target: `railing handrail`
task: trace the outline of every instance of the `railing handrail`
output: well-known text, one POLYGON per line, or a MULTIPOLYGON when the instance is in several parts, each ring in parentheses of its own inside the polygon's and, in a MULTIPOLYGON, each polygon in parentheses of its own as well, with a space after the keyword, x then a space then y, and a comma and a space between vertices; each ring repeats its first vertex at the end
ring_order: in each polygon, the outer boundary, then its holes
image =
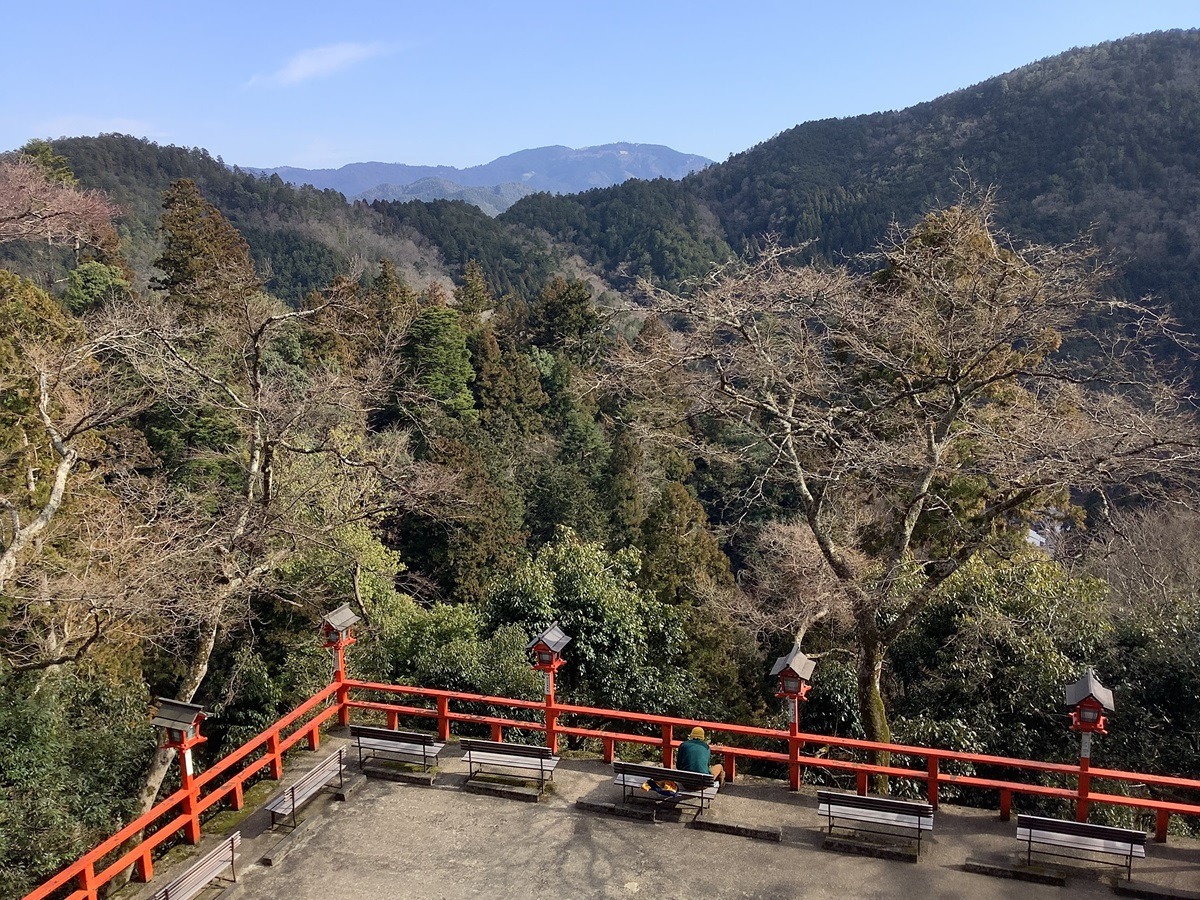
MULTIPOLYGON (((1079 764, 1047 762, 911 745, 877 742, 854 738, 799 732, 794 737, 807 744, 920 757, 924 758, 1058 774, 1079 775, 1079 764)), ((682 717, 555 702, 554 709, 560 714, 570 714, 689 728, 698 725, 708 731, 787 741, 791 733, 784 730, 682 717)), ((445 698, 459 701, 545 710, 546 703, 495 697, 464 692, 348 680, 346 684, 353 689, 445 698)), ((1200 780, 1112 769, 1088 768, 1091 777, 1200 791, 1200 780)), ((511 727, 528 727, 533 724, 511 719, 511 727)), ((563 733, 572 730, 569 726, 560 726, 563 733)), ((737 748, 730 747, 728 751, 736 753, 737 748)))

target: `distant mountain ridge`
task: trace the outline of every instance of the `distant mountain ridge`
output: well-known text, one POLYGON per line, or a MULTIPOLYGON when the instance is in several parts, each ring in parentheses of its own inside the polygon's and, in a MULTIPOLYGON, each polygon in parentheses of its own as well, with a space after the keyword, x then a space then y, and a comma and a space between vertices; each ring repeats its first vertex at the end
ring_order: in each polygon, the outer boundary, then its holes
POLYGON ((521 200, 501 216, 501 222, 539 229, 608 274, 631 273, 672 283, 703 274, 723 244, 728 254, 769 233, 796 244, 812 242, 810 254, 838 263, 878 245, 893 222, 912 223, 931 208, 956 200, 965 182, 998 186, 1000 223, 1019 239, 1058 244, 1088 234, 1116 262, 1116 289, 1128 298, 1151 294, 1170 306, 1189 328, 1200 333, 1200 29, 1152 33, 1068 51, 904 110, 804 123, 679 182, 633 182, 575 196, 534 195, 521 200))
POLYGON ((244 171, 266 175, 276 174, 290 184, 338 190, 349 198, 366 200, 387 199, 459 199, 501 212, 522 196, 533 192, 572 193, 619 184, 632 178, 648 180, 658 178, 678 179, 707 167, 712 161, 699 155, 682 153, 666 146, 624 142, 576 149, 559 145, 519 151, 478 166, 461 169, 450 166, 416 166, 398 163, 365 162, 348 164, 336 169, 307 169, 285 166, 270 168, 242 167, 244 171), (492 193, 481 195, 472 193, 468 188, 486 188, 492 193), (399 190, 419 183, 423 185, 416 191, 399 190))
POLYGON ((475 206, 490 216, 498 215, 520 199, 538 190, 519 183, 509 183, 485 187, 463 186, 445 178, 427 177, 409 184, 381 184, 370 190, 348 199, 370 201, 379 200, 405 202, 415 200, 426 202, 437 200, 460 200, 475 206))

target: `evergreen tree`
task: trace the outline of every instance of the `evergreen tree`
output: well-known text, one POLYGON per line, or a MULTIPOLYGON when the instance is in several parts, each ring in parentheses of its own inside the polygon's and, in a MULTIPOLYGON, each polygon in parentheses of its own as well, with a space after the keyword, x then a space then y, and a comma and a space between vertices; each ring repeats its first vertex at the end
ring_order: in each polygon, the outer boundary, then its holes
POLYGON ((451 415, 475 417, 474 400, 470 387, 475 378, 459 311, 442 306, 436 306, 422 310, 415 318, 410 329, 407 353, 416 385, 451 415))
POLYGON ((236 308, 261 288, 255 273, 247 242, 216 207, 204 199, 195 183, 189 179, 179 179, 164 193, 161 228, 164 238, 163 251, 154 264, 161 274, 152 281, 152 286, 168 292, 173 299, 195 314, 218 307, 236 308))

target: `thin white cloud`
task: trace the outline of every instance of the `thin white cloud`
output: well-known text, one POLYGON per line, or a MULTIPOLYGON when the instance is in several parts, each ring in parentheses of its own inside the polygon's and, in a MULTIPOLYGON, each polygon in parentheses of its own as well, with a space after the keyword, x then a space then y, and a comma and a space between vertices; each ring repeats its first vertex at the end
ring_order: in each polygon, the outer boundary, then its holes
POLYGON ((248 86, 286 87, 333 74, 384 53, 386 48, 379 42, 365 43, 343 42, 302 51, 291 58, 279 70, 267 75, 256 75, 248 81, 248 86))

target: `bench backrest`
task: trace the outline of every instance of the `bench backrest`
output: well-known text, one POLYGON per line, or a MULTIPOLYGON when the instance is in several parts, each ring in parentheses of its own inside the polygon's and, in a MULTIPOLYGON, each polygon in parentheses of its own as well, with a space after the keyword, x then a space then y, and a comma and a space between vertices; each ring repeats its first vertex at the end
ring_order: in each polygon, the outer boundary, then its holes
POLYGON ((462 738, 459 745, 464 751, 484 752, 537 759, 552 759, 553 755, 549 747, 524 745, 502 742, 462 738))
POLYGON ((907 801, 875 796, 867 796, 838 792, 818 791, 818 803, 847 808, 896 813, 921 817, 932 817, 933 809, 930 804, 917 801, 907 801))
POLYGON ((313 768, 283 793, 287 794, 290 790, 294 795, 301 795, 310 790, 318 790, 336 774, 340 774, 344 764, 345 747, 338 750, 313 768))
POLYGON ((392 729, 370 726, 350 725, 350 734, 352 738, 363 737, 378 740, 385 740, 403 743, 431 746, 437 742, 436 736, 425 733, 402 731, 392 729))
POLYGON ((1146 832, 1135 830, 1026 815, 1018 815, 1017 820, 1018 829, 1081 837, 1086 837, 1136 845, 1145 845, 1147 836, 1146 832))
POLYGON ((670 769, 652 765, 615 760, 613 764, 614 772, 619 775, 627 775, 637 778, 652 779, 657 781, 668 780, 676 782, 685 789, 704 788, 711 787, 717 780, 715 776, 707 773, 701 773, 684 770, 670 769))
POLYGON ((233 833, 219 845, 191 866, 183 873, 152 895, 151 900, 176 900, 176 898, 190 898, 201 892, 213 878, 225 868, 234 866, 241 840, 241 835, 239 831, 233 833))

